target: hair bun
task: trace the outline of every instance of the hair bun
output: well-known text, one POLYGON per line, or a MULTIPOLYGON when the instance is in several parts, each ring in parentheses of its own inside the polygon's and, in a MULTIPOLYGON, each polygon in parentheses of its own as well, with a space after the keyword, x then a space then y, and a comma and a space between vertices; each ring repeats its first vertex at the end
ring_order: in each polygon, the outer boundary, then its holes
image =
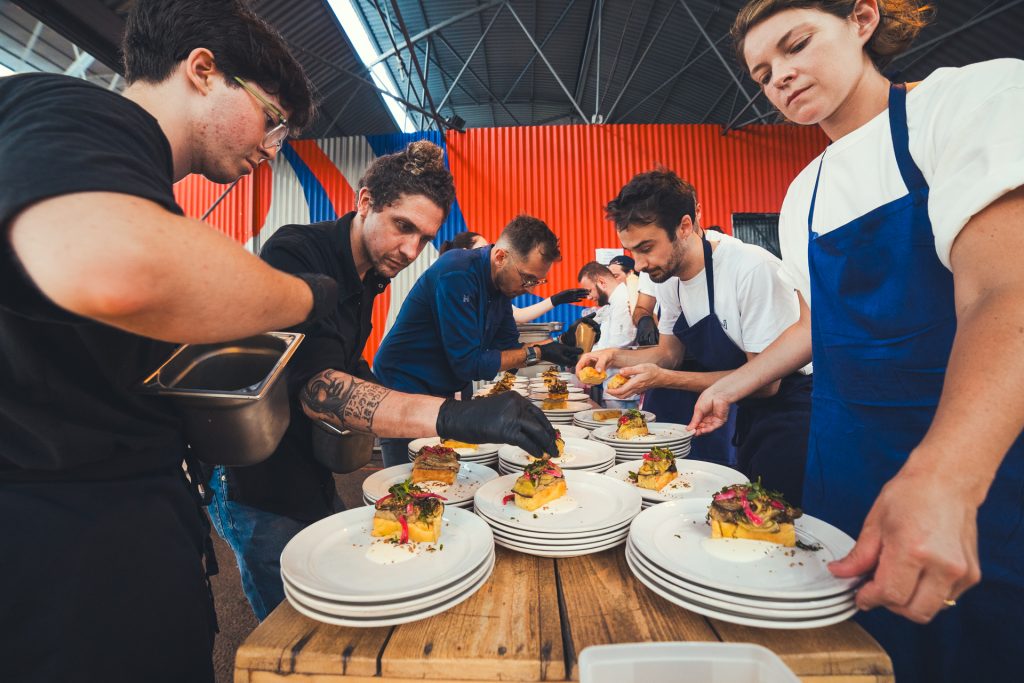
POLYGON ((444 170, 443 153, 440 147, 427 140, 420 140, 409 144, 405 152, 407 159, 403 167, 405 171, 413 175, 418 176, 429 170, 444 170))

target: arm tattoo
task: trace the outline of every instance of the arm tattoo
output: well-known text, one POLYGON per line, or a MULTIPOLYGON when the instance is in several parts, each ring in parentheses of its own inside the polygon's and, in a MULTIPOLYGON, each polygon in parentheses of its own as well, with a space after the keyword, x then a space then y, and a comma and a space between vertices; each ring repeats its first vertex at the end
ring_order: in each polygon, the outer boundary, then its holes
POLYGON ((307 414, 338 426, 365 432, 372 432, 374 416, 381 403, 392 391, 374 383, 360 380, 350 375, 334 370, 326 370, 312 378, 301 391, 300 400, 307 414))

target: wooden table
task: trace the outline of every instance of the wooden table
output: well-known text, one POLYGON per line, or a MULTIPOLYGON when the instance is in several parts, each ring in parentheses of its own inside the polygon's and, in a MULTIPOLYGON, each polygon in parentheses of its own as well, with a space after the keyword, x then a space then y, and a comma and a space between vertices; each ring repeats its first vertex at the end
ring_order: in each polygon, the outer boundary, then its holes
POLYGON ((471 598, 440 615, 402 626, 359 629, 328 625, 304 617, 284 602, 240 645, 235 662, 235 683, 301 682, 306 683, 372 683, 422 680, 455 682, 579 680, 577 656, 585 647, 600 644, 655 641, 713 641, 758 643, 776 652, 805 683, 877 683, 894 681, 890 659, 874 639, 852 621, 825 628, 793 631, 750 628, 702 617, 666 601, 637 581, 628 570, 621 547, 584 557, 554 560, 517 553, 498 547, 496 568, 487 583, 471 598))

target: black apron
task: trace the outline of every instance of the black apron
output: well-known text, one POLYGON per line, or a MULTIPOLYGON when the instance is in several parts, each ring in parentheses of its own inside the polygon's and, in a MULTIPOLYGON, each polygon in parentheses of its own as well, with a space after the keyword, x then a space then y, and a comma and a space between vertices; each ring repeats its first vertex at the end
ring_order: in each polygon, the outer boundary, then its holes
MULTIPOLYGON (((733 443, 736 447, 739 469, 754 481, 759 477, 767 487, 782 492, 792 504, 799 505, 801 500, 810 420, 810 400, 812 380, 810 376, 794 373, 782 380, 778 393, 771 397, 741 401, 736 412, 736 424, 733 443)), ((682 311, 673 330, 700 371, 709 372, 734 370, 747 362, 747 356, 724 331, 715 309, 713 256, 710 243, 702 238, 709 308, 709 314, 692 325, 688 324, 682 311)))

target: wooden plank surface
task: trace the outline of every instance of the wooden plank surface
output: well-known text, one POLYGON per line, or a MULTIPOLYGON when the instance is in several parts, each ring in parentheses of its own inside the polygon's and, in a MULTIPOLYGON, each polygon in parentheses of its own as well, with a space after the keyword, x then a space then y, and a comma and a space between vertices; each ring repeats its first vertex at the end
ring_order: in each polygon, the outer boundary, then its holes
MULTIPOLYGON (((353 628, 328 625, 305 617, 294 610, 288 603, 284 601, 253 632, 238 649, 235 662, 236 670, 273 672, 287 674, 296 673, 373 676, 377 674, 378 658, 393 627, 371 628, 353 628)), ((240 683, 247 683, 243 678, 240 683)))
POLYGON ((583 648, 593 645, 638 642, 687 641, 718 641, 716 634, 703 617, 677 607, 657 596, 633 577, 625 561, 622 546, 596 554, 557 560, 559 577, 563 598, 569 656, 570 675, 572 680, 579 680, 576 659, 583 648))
POLYGON ((554 560, 517 553, 498 546, 496 566, 491 578, 474 596, 443 614, 421 621, 396 627, 380 661, 383 678, 417 678, 490 681, 495 680, 531 681, 564 680, 565 671, 554 564, 554 560))
POLYGON ((891 660, 880 645, 865 631, 852 620, 828 627, 802 630, 777 630, 747 627, 710 618, 710 623, 724 642, 744 642, 762 645, 776 653, 799 677, 820 676, 867 676, 869 680, 890 680, 893 672, 891 660))

